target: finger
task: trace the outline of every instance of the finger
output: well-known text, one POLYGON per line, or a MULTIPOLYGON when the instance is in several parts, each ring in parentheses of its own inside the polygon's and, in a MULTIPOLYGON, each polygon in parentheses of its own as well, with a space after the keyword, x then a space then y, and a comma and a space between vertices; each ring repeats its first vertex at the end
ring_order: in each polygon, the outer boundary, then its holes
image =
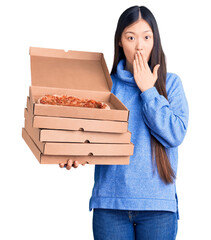
POLYGON ((78 161, 74 161, 73 167, 76 168, 80 165, 79 164, 78 161))
POLYGON ((60 163, 59 166, 60 168, 64 168, 64 163, 60 163))
POLYGON ((141 70, 140 63, 139 64, 138 54, 136 54, 135 57, 136 70, 137 72, 141 70))
POLYGON ((72 166, 73 162, 71 159, 69 160, 68 160, 66 168, 68 170, 70 170, 72 166))
POLYGON ((138 59, 141 70, 142 69, 145 67, 144 64, 142 56, 140 52, 138 52, 138 59))
POLYGON ((145 56, 142 50, 140 53, 143 63, 143 65, 145 68, 149 67, 145 56))
POLYGON ((136 61, 134 58, 133 65, 133 73, 136 74, 137 74, 137 70, 136 61))

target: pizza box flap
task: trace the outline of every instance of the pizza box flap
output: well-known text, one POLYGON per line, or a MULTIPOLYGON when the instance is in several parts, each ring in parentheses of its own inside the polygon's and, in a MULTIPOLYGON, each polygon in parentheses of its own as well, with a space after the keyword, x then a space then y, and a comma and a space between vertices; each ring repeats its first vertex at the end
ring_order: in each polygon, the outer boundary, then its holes
POLYGON ((54 49, 30 47, 31 73, 31 80, 32 86, 50 87, 57 88, 65 88, 72 89, 89 90, 110 92, 112 87, 112 82, 104 57, 103 53, 76 51, 69 50, 69 51, 54 49))

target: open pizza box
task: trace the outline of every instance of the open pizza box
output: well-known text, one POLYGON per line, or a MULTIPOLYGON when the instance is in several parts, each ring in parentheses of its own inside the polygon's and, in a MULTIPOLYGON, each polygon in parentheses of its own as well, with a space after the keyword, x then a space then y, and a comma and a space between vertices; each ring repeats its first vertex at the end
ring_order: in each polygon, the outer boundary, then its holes
MULTIPOLYGON (((119 126, 121 122, 127 122, 129 117, 129 111, 121 101, 111 92, 112 86, 112 82, 104 57, 102 53, 75 51, 68 51, 52 49, 30 47, 31 69, 31 85, 29 91, 31 109, 35 116, 61 117, 66 118, 90 119, 119 121, 119 126), (110 110, 93 108, 66 106, 59 106, 43 104, 39 104, 37 101, 41 96, 48 95, 61 95, 74 96, 78 98, 92 99, 106 103, 110 108, 110 110)), ((37 119, 34 123, 41 121, 42 123, 46 119, 37 119)), ((38 124, 33 127, 43 127, 38 124)), ((116 128, 114 126, 110 128, 116 128)))
POLYGON ((27 98, 27 108, 30 113, 31 113, 32 119, 32 126, 35 128, 49 129, 66 130, 73 130, 86 131, 108 133, 124 133, 128 131, 128 122, 122 121, 113 121, 103 120, 89 119, 85 119, 65 117, 57 117, 41 116, 33 115, 30 102, 30 98, 27 98))
MULTIPOLYGON (((117 133, 95 132, 84 131, 70 130, 64 130, 46 129, 34 128, 33 125, 33 115, 31 111, 30 106, 29 107, 27 103, 27 110, 25 107, 24 117, 25 115, 25 122, 26 120, 25 126, 27 125, 30 127, 31 131, 30 131, 33 135, 37 139, 41 142, 77 142, 84 143, 82 142, 93 143, 130 143, 131 139, 131 132, 129 131, 122 133, 117 133)), ((29 99, 28 97, 28 101, 29 103, 29 99)))

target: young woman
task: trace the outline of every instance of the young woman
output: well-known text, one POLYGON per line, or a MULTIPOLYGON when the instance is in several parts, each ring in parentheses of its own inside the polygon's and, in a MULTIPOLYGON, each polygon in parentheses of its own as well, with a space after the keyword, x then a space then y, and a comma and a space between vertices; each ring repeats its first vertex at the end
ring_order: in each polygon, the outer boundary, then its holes
MULTIPOLYGON (((93 207, 93 232, 95 240, 127 240, 136 239, 171 240, 175 239, 177 234, 178 206, 175 181, 177 171, 178 153, 178 147, 182 142, 186 133, 188 124, 188 105, 181 80, 178 75, 166 72, 166 65, 165 56, 161 44, 157 23, 152 13, 145 7, 134 6, 125 10, 119 18, 115 35, 115 49, 113 66, 111 72, 111 77, 113 82, 112 93, 116 95, 130 111, 128 129, 131 133, 131 141, 134 145, 134 153, 130 158, 130 165, 95 165, 95 181, 89 205, 90 211, 93 207)), ((79 163, 69 160, 66 168, 70 169, 72 165, 77 168, 79 163)), ((61 163, 59 167, 65 167, 61 163)))

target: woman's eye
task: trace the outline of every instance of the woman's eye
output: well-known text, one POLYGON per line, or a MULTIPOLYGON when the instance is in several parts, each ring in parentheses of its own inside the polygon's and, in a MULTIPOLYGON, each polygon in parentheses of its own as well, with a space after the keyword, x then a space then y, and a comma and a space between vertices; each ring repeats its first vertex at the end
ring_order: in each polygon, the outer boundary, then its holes
POLYGON ((134 40, 134 37, 130 36, 132 37, 128 37, 129 40, 134 40))
POLYGON ((145 39, 148 39, 146 40, 150 39, 150 36, 145 36, 145 39))

